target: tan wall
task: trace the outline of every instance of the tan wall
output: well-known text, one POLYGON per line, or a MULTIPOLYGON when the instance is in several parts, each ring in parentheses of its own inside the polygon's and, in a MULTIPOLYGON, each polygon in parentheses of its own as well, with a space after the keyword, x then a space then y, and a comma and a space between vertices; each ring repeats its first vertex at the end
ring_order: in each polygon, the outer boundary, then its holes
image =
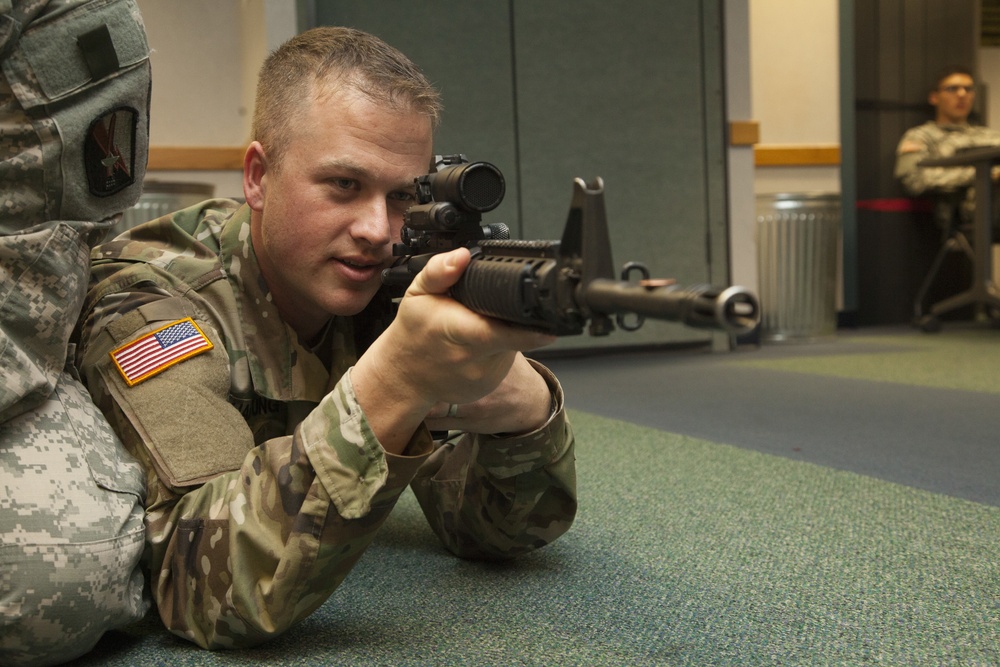
POLYGON ((149 178, 154 180, 213 183, 218 196, 242 197, 238 149, 245 146, 249 138, 256 73, 268 51, 295 33, 295 3, 283 0, 137 0, 150 44, 153 75, 150 138, 152 151, 149 178), (220 156, 225 163, 222 168, 204 169, 206 161, 218 161, 220 156), (195 146, 193 154, 162 149, 195 146), (202 149, 215 147, 228 148, 226 152, 206 152, 202 149), (169 169, 156 169, 166 161, 171 164, 169 169), (190 168, 176 169, 177 163, 190 168))
MULTIPOLYGON (((840 145, 839 98, 839 41, 838 0, 749 0, 750 27, 751 89, 753 116, 760 124, 759 163, 762 152, 772 149, 788 149, 777 155, 789 158, 808 156, 810 147, 822 158, 840 145)), ((758 166, 755 173, 755 192, 760 193, 822 191, 840 192, 840 170, 838 165, 820 164, 799 166, 758 166)))

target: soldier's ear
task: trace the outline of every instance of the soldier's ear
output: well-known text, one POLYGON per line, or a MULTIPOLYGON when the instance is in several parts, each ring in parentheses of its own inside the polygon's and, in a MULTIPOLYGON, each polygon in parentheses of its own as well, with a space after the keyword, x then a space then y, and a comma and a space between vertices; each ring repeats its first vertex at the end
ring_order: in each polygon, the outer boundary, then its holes
POLYGON ((248 205, 254 210, 259 211, 263 208, 265 189, 265 178, 267 167, 267 160, 262 146, 259 142, 255 141, 248 146, 244 156, 243 167, 243 185, 244 195, 248 205))

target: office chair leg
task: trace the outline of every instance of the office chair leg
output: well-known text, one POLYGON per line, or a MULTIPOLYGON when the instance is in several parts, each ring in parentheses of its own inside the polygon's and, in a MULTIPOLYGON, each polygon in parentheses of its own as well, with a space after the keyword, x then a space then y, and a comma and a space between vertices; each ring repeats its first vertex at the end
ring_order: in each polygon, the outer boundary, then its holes
POLYGON ((924 316, 923 304, 927 294, 938 274, 946 256, 955 249, 953 240, 949 239, 938 251, 932 263, 928 273, 917 292, 914 302, 914 321, 915 325, 920 326, 919 322, 924 316))
POLYGON ((974 252, 967 239, 961 234, 956 234, 947 240, 939 250, 933 261, 929 272, 920 287, 914 301, 914 316, 913 325, 926 332, 934 333, 940 331, 941 325, 940 319, 931 314, 924 314, 923 305, 929 290, 937 277, 946 256, 952 252, 961 251, 972 261, 974 261, 974 252))
POLYGON ((914 325, 924 332, 929 333, 936 333, 940 331, 942 327, 940 319, 932 314, 928 314, 923 316, 915 318, 914 325))

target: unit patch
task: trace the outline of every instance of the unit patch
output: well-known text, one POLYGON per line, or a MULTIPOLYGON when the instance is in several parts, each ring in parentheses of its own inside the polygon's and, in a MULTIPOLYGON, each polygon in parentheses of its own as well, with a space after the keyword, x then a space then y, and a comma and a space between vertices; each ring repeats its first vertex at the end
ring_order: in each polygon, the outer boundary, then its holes
POLYGON ((132 108, 123 107, 113 110, 93 121, 86 136, 84 150, 84 165, 87 175, 90 192, 96 196, 103 197, 110 196, 134 183, 135 139, 139 114, 132 108))
POLYGON ((214 346, 192 319, 188 317, 171 323, 112 351, 110 356, 127 384, 133 386, 184 360, 212 349, 214 346))

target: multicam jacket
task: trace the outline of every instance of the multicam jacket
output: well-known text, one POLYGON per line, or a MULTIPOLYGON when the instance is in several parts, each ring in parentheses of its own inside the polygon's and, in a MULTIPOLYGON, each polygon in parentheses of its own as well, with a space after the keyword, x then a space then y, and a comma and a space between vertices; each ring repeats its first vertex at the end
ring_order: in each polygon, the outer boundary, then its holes
POLYGON ((250 239, 249 208, 222 200, 214 200, 143 225, 94 250, 91 286, 80 327, 77 361, 94 399, 147 472, 147 547, 153 595, 164 623, 174 632, 210 649, 249 646, 277 635, 321 605, 357 562, 407 485, 411 485, 431 526, 450 550, 467 558, 507 558, 547 544, 567 530, 576 510, 574 440, 564 414, 561 388, 550 372, 535 364, 551 387, 556 412, 540 430, 525 435, 506 437, 466 434, 446 443, 435 443, 426 428, 416 433, 401 456, 382 450, 354 396, 349 371, 356 359, 355 318, 334 318, 318 346, 308 350, 280 318, 260 274, 250 239), (189 347, 182 354, 169 351, 180 341, 189 347))

